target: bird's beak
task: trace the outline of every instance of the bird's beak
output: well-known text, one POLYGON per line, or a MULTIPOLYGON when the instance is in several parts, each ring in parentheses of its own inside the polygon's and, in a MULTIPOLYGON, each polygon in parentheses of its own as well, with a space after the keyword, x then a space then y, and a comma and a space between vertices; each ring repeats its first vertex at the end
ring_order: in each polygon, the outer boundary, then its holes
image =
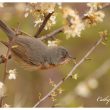
POLYGON ((76 57, 72 57, 70 54, 68 57, 70 59, 76 60, 76 57))
POLYGON ((76 57, 71 57, 73 56, 69 55, 68 59, 70 62, 70 60, 74 62, 76 65, 76 57))

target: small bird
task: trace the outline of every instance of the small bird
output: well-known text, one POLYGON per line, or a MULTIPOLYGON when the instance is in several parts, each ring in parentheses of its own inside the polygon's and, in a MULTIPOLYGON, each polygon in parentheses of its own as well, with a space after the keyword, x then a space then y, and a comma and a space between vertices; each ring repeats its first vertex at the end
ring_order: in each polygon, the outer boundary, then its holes
MULTIPOLYGON (((7 25, 1 20, 0 21, 0 28, 5 32, 9 39, 9 41, 13 40, 11 47, 14 47, 15 45, 15 48, 11 48, 12 55, 15 59, 16 60, 22 62, 19 64, 22 64, 29 68, 29 66, 32 70, 35 69, 47 69, 51 67, 54 67, 61 64, 68 63, 66 62, 70 61, 71 57, 68 51, 64 47, 60 46, 48 47, 44 42, 37 38, 31 37, 27 35, 19 35, 19 34, 17 35, 15 31, 7 25)), ((8 48, 9 44, 10 43, 2 41, 4 42, 1 42, 6 45, 8 48)))

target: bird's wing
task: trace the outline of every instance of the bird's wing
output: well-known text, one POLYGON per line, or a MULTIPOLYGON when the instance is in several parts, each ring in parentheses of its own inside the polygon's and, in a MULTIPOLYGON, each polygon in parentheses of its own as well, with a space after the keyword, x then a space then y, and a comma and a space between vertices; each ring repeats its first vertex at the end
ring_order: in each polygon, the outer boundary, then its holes
POLYGON ((19 42, 15 42, 12 47, 12 51, 15 55, 16 56, 21 60, 25 61, 23 62, 31 65, 33 65, 37 66, 42 65, 38 62, 34 61, 31 57, 33 55, 29 55, 31 54, 28 49, 30 48, 26 48, 26 45, 19 42))
POLYGON ((23 60, 28 62, 27 53, 27 52, 26 48, 22 47, 24 46, 18 43, 13 43, 12 48, 12 52, 22 59, 23 60))

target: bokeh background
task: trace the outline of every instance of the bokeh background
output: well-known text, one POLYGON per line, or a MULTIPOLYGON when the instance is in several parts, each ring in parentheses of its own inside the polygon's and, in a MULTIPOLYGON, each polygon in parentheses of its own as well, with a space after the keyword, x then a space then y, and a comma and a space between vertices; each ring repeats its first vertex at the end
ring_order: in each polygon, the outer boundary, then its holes
MULTIPOLYGON (((99 38, 99 36, 98 32, 105 30, 109 31, 108 32, 108 39, 109 40, 105 41, 105 45, 101 44, 96 49, 89 57, 92 60, 89 60, 85 61, 80 67, 79 66, 75 72, 79 76, 77 80, 70 78, 64 82, 62 86, 61 87, 64 91, 59 95, 58 95, 54 98, 57 100, 53 102, 50 97, 47 99, 38 106, 41 107, 110 107, 110 103, 106 104, 106 102, 98 102, 97 99, 99 96, 103 97, 103 98, 108 96, 108 99, 110 99, 110 64, 110 7, 108 7, 103 10, 105 13, 105 17, 103 22, 94 26, 87 28, 81 33, 81 37, 79 37, 71 38, 67 40, 65 34, 62 33, 57 35, 57 39, 61 40, 60 46, 61 45, 68 49, 72 56, 76 57, 76 61, 79 61, 84 55, 94 44, 99 38), (89 83, 90 87, 88 87, 86 83, 84 83, 89 77, 89 83), (98 68, 98 72, 94 72, 97 70, 98 68), (94 75, 93 79, 92 75, 94 75)), ((57 84, 65 75, 67 75, 74 65, 74 63, 73 62, 50 69, 47 70, 29 71, 20 66, 20 64, 16 64, 11 58, 8 63, 8 69, 16 69, 17 71, 17 76, 16 80, 9 80, 7 79, 6 83, 7 91, 6 95, 5 102, 13 107, 33 107, 33 106, 39 99, 39 94, 41 94, 41 98, 42 97, 48 93, 52 88, 52 87, 49 83, 49 78, 57 84)), ((5 3, 3 8, 0 8, 0 19, 4 21, 9 25, 16 28, 19 22, 20 24, 20 29, 28 33, 33 36, 37 30, 34 26, 32 15, 26 18, 24 16, 26 5, 26 3, 5 3)), ((87 9, 86 3, 63 3, 64 6, 69 6, 73 8, 74 9, 78 10, 79 14, 83 14, 88 8, 87 9)), ((61 13, 57 13, 57 22, 49 31, 45 31, 45 29, 40 35, 44 35, 56 29, 61 26, 62 26, 63 22, 61 13)), ((0 56, 1 54, 5 55, 7 50, 7 49, 4 45, 0 43, 0 56)), ((4 32, 0 30, 0 40, 8 41, 7 37, 4 33, 4 32)), ((0 64, 0 80, 2 80, 4 69, 4 64, 0 64)))

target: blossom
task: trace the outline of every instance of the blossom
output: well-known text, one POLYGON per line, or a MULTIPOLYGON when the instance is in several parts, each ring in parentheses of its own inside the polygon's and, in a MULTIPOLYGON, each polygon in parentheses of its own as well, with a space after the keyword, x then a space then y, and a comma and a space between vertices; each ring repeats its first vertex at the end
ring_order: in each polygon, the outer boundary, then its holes
POLYGON ((90 88, 93 89, 97 88, 98 84, 98 81, 94 78, 90 78, 92 79, 89 79, 87 83, 90 88))
POLYGON ((46 30, 50 29, 52 25, 53 26, 55 23, 56 25, 56 18, 55 13, 52 12, 56 11, 55 10, 56 3, 29 3, 26 8, 25 11, 24 17, 26 18, 30 15, 32 15, 34 19, 34 27, 38 26, 39 28, 40 26, 44 20, 45 18, 49 13, 53 13, 48 21, 46 24, 47 25, 43 28, 46 30))
POLYGON ((56 24, 56 18, 55 14, 53 14, 48 21, 45 27, 43 28, 46 30, 50 29, 52 25, 56 24))
POLYGON ((43 22, 40 18, 39 20, 37 20, 33 23, 35 23, 34 26, 35 27, 39 24, 43 22))
POLYGON ((24 16, 26 17, 24 18, 27 18, 29 14, 27 11, 24 16))
POLYGON ((67 39, 71 37, 72 36, 73 37, 77 36, 80 37, 81 31, 85 29, 85 27, 83 23, 79 23, 79 24, 69 26, 65 26, 64 29, 64 33, 67 34, 66 37, 67 39))
MULTIPOLYGON (((52 92, 50 96, 50 99, 51 97, 52 101, 55 101, 56 100, 56 96, 58 96, 58 94, 62 94, 63 90, 64 91, 62 88, 58 88, 58 89, 52 92)), ((56 85, 53 80, 49 79, 49 84, 53 87, 54 87, 55 89, 56 85)))
POLYGON ((67 18, 68 16, 72 17, 70 16, 74 17, 77 17, 76 12, 70 8, 69 7, 65 7, 64 9, 63 7, 63 14, 64 18, 67 18))
POLYGON ((52 41, 48 40, 48 47, 53 47, 51 46, 55 47, 53 46, 58 46, 58 43, 61 41, 57 40, 52 41))
POLYGON ((3 88, 3 84, 4 85, 1 81, 0 83, 0 89, 3 88))
POLYGON ((65 91, 61 88, 57 89, 58 93, 61 94, 63 93, 61 92, 65 91))
POLYGON ((91 10, 97 10, 98 8, 101 9, 102 8, 102 4, 100 3, 87 3, 87 6, 90 7, 91 10))
POLYGON ((25 10, 25 12, 24 17, 27 18, 31 12, 31 9, 27 7, 25 10))
POLYGON ((48 13, 52 13, 54 10, 54 8, 48 8, 47 11, 48 13))
POLYGON ((87 6, 91 8, 90 9, 87 13, 84 14, 84 18, 85 24, 89 26, 90 25, 96 25, 97 23, 102 22, 105 16, 104 12, 102 11, 97 11, 97 10, 102 8, 102 4, 98 3, 88 3, 87 6))
POLYGON ((49 79, 49 83, 52 87, 56 87, 56 85, 53 80, 49 79))
POLYGON ((51 16, 50 19, 52 23, 52 24, 56 24, 56 16, 51 16))
POLYGON ((0 98, 4 96, 6 91, 6 89, 4 83, 0 81, 0 98))
POLYGON ((85 29, 85 25, 84 24, 80 18, 76 11, 75 11, 70 8, 65 8, 63 9, 63 13, 64 19, 65 17, 68 23, 68 25, 64 27, 64 32, 66 35, 67 40, 68 38, 78 36, 79 38, 82 31, 83 30, 85 29))
POLYGON ((87 26, 87 24, 91 25, 89 24, 94 25, 95 25, 100 22, 102 22, 105 16, 105 14, 101 11, 89 11, 88 13, 84 14, 85 18, 85 22, 87 26))
POLYGON ((80 96, 84 97, 88 97, 90 94, 90 90, 87 85, 88 84, 82 82, 80 83, 79 83, 75 90, 76 94, 78 94, 80 96))
POLYGON ((77 73, 73 75, 72 74, 72 78, 76 80, 78 79, 78 74, 77 73))
POLYGON ((52 13, 55 9, 55 5, 57 4, 53 3, 39 3, 38 6, 39 4, 39 9, 46 13, 52 13))
POLYGON ((9 74, 8 79, 11 80, 13 79, 14 81, 16 78, 16 72, 17 74, 16 69, 12 69, 14 70, 9 70, 9 74))

